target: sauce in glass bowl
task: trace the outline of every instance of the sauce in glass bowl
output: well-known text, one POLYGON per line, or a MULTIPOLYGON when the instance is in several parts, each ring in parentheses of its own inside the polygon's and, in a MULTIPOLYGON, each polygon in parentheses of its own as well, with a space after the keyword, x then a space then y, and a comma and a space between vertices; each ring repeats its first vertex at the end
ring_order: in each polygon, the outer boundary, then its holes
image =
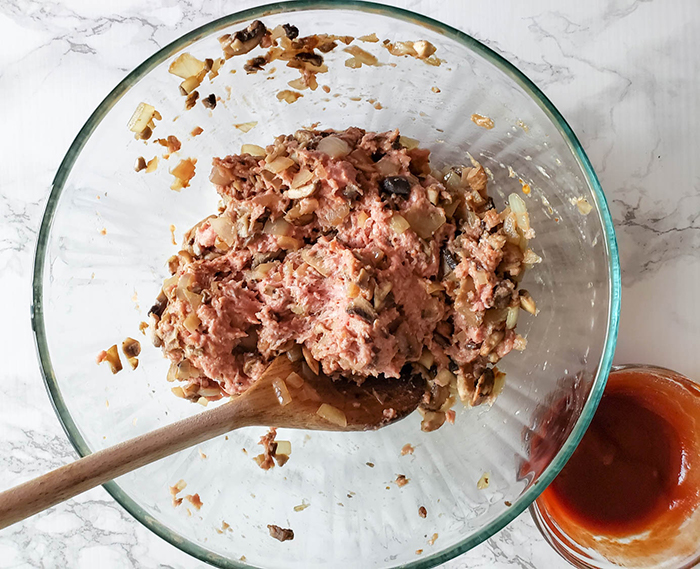
POLYGON ((638 567, 687 567, 700 551, 700 385, 670 370, 641 366, 624 366, 612 372, 595 416, 577 449, 559 475, 543 493, 532 508, 535 521, 550 543, 568 560, 580 567, 607 567, 607 563, 638 567))

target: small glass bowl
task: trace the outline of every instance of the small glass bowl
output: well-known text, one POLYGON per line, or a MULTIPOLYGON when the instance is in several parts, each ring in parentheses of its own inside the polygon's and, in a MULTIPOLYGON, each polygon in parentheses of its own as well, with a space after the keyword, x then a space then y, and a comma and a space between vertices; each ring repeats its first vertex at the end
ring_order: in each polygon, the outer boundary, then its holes
MULTIPOLYGON (((667 549, 642 561, 633 554, 629 555, 629 548, 634 546, 630 538, 605 538, 606 555, 595 549, 581 544, 562 527, 548 510, 544 499, 540 497, 530 506, 529 510, 536 525, 547 542, 565 559, 574 566, 581 569, 613 569, 623 567, 642 567, 650 569, 688 569, 700 565, 700 508, 696 508, 683 525, 682 534, 678 534, 678 539, 670 542, 667 549)), ((646 375, 652 374, 657 377, 666 380, 686 389, 698 390, 700 384, 670 369, 649 365, 635 364, 612 366, 611 375, 619 371, 644 373, 646 375)), ((698 397, 698 413, 700 421, 700 397, 698 397)))

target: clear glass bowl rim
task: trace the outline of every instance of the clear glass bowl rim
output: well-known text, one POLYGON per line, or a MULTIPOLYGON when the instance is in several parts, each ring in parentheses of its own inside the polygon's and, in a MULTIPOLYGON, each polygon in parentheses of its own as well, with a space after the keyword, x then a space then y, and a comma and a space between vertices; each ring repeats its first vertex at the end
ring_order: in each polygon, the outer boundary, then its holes
MULTIPOLYGON (((471 36, 439 21, 401 8, 355 0, 292 0, 263 5, 233 13, 210 22, 186 34, 159 50, 137 67, 112 90, 92 114, 76 136, 60 165, 54 178, 37 239, 33 273, 31 317, 38 357, 43 378, 55 411, 72 445, 81 457, 92 452, 81 435, 64 402, 50 359, 43 314, 43 284, 45 259, 51 226, 61 193, 79 154, 97 126, 118 100, 138 81, 160 63, 181 49, 218 30, 240 22, 275 14, 314 10, 352 10, 382 15, 428 28, 458 42, 495 66, 522 88, 545 113, 562 135, 584 174, 593 194, 602 220, 609 265, 610 298, 605 346, 593 386, 579 418, 566 442, 535 484, 528 488, 513 505, 485 527, 449 548, 401 566, 407 569, 427 569, 445 562, 469 550, 498 532, 526 509, 558 474, 580 441, 592 418, 602 395, 611 365, 617 338, 620 309, 621 282, 618 252, 613 223, 601 185, 588 158, 574 132, 556 108, 531 80, 501 56, 471 36)), ((113 498, 143 525, 182 551, 202 561, 226 569, 243 569, 250 566, 215 554, 167 528, 140 507, 113 480, 103 486, 113 498)))

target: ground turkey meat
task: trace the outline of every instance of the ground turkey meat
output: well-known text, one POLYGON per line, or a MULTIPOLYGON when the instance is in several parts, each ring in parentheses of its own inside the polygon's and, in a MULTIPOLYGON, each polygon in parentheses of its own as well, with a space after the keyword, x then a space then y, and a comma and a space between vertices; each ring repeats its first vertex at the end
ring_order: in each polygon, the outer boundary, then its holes
MULTIPOLYGON (((344 131, 303 130, 276 139, 268 148, 244 147, 249 153, 214 159, 211 178, 221 198, 220 212, 200 222, 186 234, 183 250, 169 261, 171 272, 151 313, 155 342, 172 362, 169 379, 185 381, 184 396, 194 400, 244 392, 278 354, 301 349, 330 377, 351 377, 358 381, 372 374, 398 378, 407 363, 443 388, 452 382, 466 402, 481 402, 475 391, 494 392, 493 373, 483 373, 513 348, 517 337, 509 314, 521 304, 518 291, 530 229, 509 207, 499 214, 486 193, 487 174, 480 165, 432 170, 428 152, 396 131, 379 133, 350 128, 344 131)), ((433 412, 454 400, 438 389, 426 391, 426 407, 433 412)))

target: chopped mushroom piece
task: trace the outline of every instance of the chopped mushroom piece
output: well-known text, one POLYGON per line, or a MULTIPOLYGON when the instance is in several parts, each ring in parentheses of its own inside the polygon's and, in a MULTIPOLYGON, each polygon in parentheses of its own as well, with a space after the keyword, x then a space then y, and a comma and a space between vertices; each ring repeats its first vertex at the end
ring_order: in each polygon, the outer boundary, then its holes
POLYGON ((132 369, 136 369, 138 366, 138 361, 137 357, 140 353, 141 349, 140 343, 136 340, 132 338, 128 337, 122 342, 122 350, 128 362, 132 369))
POLYGON ((292 529, 282 528, 279 526, 271 524, 267 526, 271 537, 272 537, 281 542, 294 539, 294 532, 292 529))
POLYGON ((401 474, 397 475, 396 481, 395 481, 398 487, 402 487, 408 484, 409 480, 405 475, 401 474))
POLYGON ((237 55, 241 55, 249 52, 260 44, 267 30, 264 24, 260 20, 256 20, 243 30, 236 31, 233 35, 227 34, 220 37, 219 40, 226 59, 237 55))

